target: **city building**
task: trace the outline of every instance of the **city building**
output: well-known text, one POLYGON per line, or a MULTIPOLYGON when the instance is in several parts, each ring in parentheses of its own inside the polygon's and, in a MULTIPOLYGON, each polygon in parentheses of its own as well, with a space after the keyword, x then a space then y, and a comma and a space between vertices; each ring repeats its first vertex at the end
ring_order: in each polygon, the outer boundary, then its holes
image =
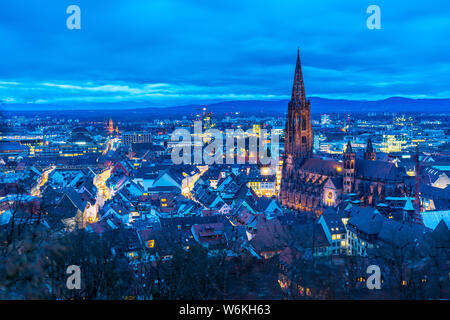
POLYGON ((152 134, 147 132, 126 132, 122 133, 122 140, 123 144, 130 146, 133 144, 150 143, 152 142, 152 134))

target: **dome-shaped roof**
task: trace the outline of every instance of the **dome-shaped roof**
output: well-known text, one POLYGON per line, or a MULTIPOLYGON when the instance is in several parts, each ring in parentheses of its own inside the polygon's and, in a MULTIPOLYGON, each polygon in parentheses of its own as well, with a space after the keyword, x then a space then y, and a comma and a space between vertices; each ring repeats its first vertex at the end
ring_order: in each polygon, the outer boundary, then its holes
POLYGON ((80 143, 89 143, 93 141, 92 137, 86 129, 82 127, 78 127, 74 129, 73 129, 71 133, 69 141, 71 142, 80 143))
POLYGON ((93 139, 88 135, 80 133, 74 133, 76 134, 72 134, 70 140, 71 142, 80 143, 89 143, 93 141, 93 139))
POLYGON ((89 134, 89 133, 86 128, 82 127, 76 127, 76 128, 72 130, 72 134, 79 133, 85 134, 89 134))

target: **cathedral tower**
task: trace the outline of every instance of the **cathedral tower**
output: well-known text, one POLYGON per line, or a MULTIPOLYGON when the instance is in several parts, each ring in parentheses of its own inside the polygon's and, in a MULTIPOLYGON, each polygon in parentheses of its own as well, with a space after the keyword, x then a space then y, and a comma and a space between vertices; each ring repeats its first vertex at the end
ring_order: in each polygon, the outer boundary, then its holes
POLYGON ((293 185, 297 179, 297 168, 303 159, 312 157, 313 137, 311 122, 311 118, 310 101, 306 99, 305 91, 302 72, 299 51, 298 51, 293 84, 291 99, 288 105, 288 113, 286 121, 284 145, 285 149, 283 160, 281 187, 280 198, 282 205, 293 207, 295 195, 293 192, 293 185))
POLYGON ((343 171, 344 175, 343 182, 343 192, 344 194, 348 194, 352 192, 353 191, 353 187, 355 175, 355 154, 352 149, 350 141, 349 141, 347 145, 346 149, 343 154, 343 164, 344 166, 343 171))
POLYGON ((112 118, 111 117, 108 123, 108 129, 107 129, 109 134, 112 135, 114 132, 114 126, 112 118))
POLYGON ((291 100, 288 105, 288 115, 286 123, 285 136, 285 150, 286 154, 291 155, 296 159, 303 158, 308 158, 312 156, 313 136, 311 122, 311 118, 310 101, 306 99, 304 84, 299 53, 298 50, 291 100))
POLYGON ((364 154, 364 159, 367 160, 375 161, 376 159, 376 154, 373 148, 372 142, 370 138, 369 137, 367 144, 366 150, 364 154))

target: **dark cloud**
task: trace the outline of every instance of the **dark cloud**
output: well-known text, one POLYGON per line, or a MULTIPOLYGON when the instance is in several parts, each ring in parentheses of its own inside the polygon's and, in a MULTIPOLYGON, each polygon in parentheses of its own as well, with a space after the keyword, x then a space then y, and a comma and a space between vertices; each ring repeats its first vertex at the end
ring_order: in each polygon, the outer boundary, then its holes
POLYGON ((450 97, 450 57, 450 3, 446 1, 386 1, 375 1, 381 8, 382 30, 367 30, 366 25, 366 8, 374 1, 282 1, 264 0, 254 1, 222 0, 218 1, 130 0, 74 0, 70 1, 52 0, 16 0, 0 4, 0 99, 9 102, 46 102, 63 103, 86 101, 144 101, 167 104, 225 99, 258 98, 283 98, 289 95, 297 47, 300 47, 308 95, 329 97, 374 99, 390 96, 450 97), (72 4, 80 5, 82 12, 82 30, 66 30, 66 7, 72 4), (165 84, 155 87, 151 84, 165 84))

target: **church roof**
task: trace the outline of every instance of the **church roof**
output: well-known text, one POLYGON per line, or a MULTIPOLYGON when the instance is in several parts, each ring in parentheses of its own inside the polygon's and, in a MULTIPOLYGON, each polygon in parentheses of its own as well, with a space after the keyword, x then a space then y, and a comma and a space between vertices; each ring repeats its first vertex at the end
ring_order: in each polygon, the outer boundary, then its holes
POLYGON ((357 178, 359 177, 368 178, 376 180, 397 180, 402 177, 402 168, 396 167, 394 163, 381 161, 376 161, 357 159, 355 166, 355 174, 357 178))
POLYGON ((338 189, 342 189, 343 187, 343 179, 340 177, 333 177, 329 178, 337 190, 338 189))
POLYGON ((342 164, 337 161, 331 160, 326 160, 315 158, 310 158, 305 160, 301 166, 301 170, 303 171, 325 175, 332 176, 337 174, 338 172, 338 167, 342 168, 342 164))

